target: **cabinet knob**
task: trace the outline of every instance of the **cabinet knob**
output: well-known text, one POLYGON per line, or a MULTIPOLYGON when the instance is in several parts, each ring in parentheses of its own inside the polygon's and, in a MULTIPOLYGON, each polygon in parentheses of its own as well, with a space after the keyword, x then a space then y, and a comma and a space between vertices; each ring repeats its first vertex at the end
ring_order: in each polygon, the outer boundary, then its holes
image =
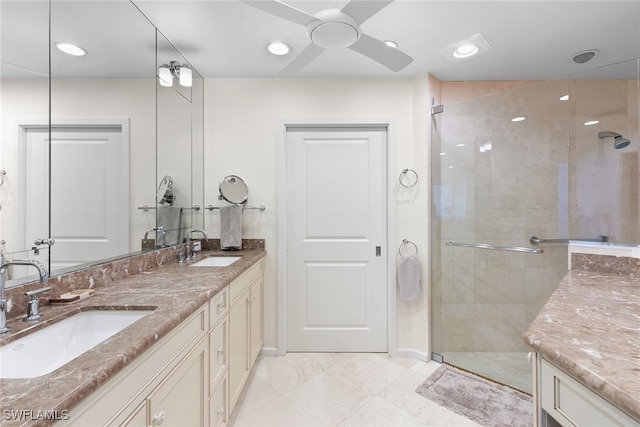
POLYGON ((217 349, 217 353, 219 354, 223 354, 225 350, 224 347, 221 347, 217 349))
POLYGON ((218 310, 222 310, 226 308, 226 305, 223 303, 219 303, 217 306, 218 310))
POLYGON ((159 412, 161 413, 155 414, 152 418, 152 424, 155 426, 161 426, 164 421, 165 415, 163 411, 159 412))
POLYGON ((224 417, 225 412, 224 408, 220 408, 217 410, 217 414, 222 417, 223 415, 224 417))

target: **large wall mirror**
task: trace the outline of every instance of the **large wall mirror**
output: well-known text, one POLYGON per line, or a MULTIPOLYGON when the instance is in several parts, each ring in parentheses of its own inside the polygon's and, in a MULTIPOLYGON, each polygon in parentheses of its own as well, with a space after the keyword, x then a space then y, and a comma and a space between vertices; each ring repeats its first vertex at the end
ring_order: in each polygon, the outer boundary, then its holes
MULTIPOLYGON (((0 1, 0 133, 0 168, 2 184, 0 188, 0 261, 15 258, 34 258, 48 265, 49 252, 46 248, 36 254, 31 250, 35 239, 49 239, 49 183, 47 171, 49 166, 48 151, 49 127, 49 0, 41 1, 0 1), (40 177, 27 175, 27 169, 40 171, 40 177), (33 143, 37 140, 44 143, 39 149, 33 150, 33 143)), ((5 275, 5 279, 21 278, 25 273, 23 269, 10 268, 5 275)))
MULTIPOLYGON (((0 95, 2 102, 2 141, 0 145, 4 183, 0 188, 0 240, 3 259, 33 258, 49 266, 52 275, 140 252, 147 233, 155 244, 147 249, 179 243, 191 227, 198 227, 202 213, 192 207, 201 204, 202 182, 202 140, 203 81, 193 69, 191 86, 176 84, 169 88, 159 85, 159 65, 170 59, 189 64, 130 1, 3 1, 2 6, 2 83, 0 95), (172 176, 175 199, 167 216, 157 192, 163 176, 172 176), (56 43, 75 43, 87 52, 84 56, 70 55, 58 49, 56 43), (161 241, 154 230, 160 226, 167 230, 167 240, 161 241), (177 210, 178 222, 163 222, 175 214, 177 210), (12 37, 8 34, 34 34, 29 37, 12 37)), ((12 268, 7 278, 12 286, 31 280, 24 274, 34 272, 12 268)))

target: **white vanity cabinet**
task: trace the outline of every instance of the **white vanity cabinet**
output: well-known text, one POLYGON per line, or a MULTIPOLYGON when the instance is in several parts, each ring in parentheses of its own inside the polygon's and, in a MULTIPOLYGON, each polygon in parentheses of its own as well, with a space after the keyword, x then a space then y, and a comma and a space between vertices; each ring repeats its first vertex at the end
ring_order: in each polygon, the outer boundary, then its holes
POLYGON ((537 426, 553 425, 546 421, 542 411, 552 417, 556 422, 565 427, 581 426, 640 426, 639 423, 592 391, 565 372, 537 354, 537 372, 535 376, 536 382, 538 419, 537 426))
POLYGON ((103 386, 70 411, 70 420, 62 422, 66 426, 109 425, 145 426, 160 425, 163 419, 166 425, 172 425, 177 420, 189 419, 191 425, 208 425, 208 406, 206 402, 209 350, 207 339, 209 322, 209 309, 205 306, 180 323, 175 329, 112 378, 103 386))
POLYGON ((229 394, 230 412, 232 412, 263 343, 263 261, 260 261, 250 268, 230 285, 230 291, 231 305, 229 319, 229 394))
POLYGON ((206 304, 182 322, 177 327, 70 411, 70 420, 59 422, 65 427, 94 425, 127 426, 135 427, 187 425, 192 426, 225 426, 263 343, 263 260, 249 268, 228 286, 219 292, 206 304))

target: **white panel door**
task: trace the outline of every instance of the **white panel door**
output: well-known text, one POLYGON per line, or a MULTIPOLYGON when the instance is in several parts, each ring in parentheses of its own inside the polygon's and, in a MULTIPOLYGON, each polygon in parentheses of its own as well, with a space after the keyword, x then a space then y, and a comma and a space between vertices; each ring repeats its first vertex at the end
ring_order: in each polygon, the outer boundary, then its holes
MULTIPOLYGON (((56 127, 52 129, 50 145, 51 165, 51 237, 55 239, 55 244, 51 249, 50 259, 52 272, 57 269, 123 254, 129 252, 129 162, 127 137, 123 137, 121 126, 96 127, 56 127)), ((48 133, 27 130, 27 144, 33 144, 27 152, 46 150, 36 158, 45 157, 48 146, 48 133)), ((41 200, 48 200, 46 196, 34 191, 27 194, 27 212, 33 210, 33 206, 41 200)), ((27 223, 26 232, 28 243, 32 242, 31 224, 27 223)), ((42 233, 37 237, 48 237, 42 233)))
POLYGON ((288 129, 286 141, 287 168, 286 201, 287 234, 286 271, 286 313, 287 351, 383 352, 387 352, 387 282, 386 249, 387 223, 386 164, 387 136, 386 129, 329 129, 316 130, 300 129, 288 129))

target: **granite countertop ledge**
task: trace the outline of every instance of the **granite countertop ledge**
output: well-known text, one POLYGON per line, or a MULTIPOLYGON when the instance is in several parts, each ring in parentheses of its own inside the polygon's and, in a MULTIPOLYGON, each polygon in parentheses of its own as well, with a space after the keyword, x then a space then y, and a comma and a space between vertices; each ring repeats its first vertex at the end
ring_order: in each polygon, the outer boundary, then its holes
POLYGON ((80 311, 98 309, 143 309, 154 308, 153 312, 93 348, 72 361, 49 374, 35 378, 21 379, 0 379, 0 424, 4 426, 39 426, 50 425, 54 421, 35 419, 41 411, 68 411, 106 382, 113 376, 207 302, 248 268, 266 255, 265 250, 242 250, 233 252, 211 251, 204 252, 195 260, 180 264, 174 262, 125 278, 107 286, 96 288, 95 295, 85 300, 66 306, 47 306, 42 309, 43 319, 36 325, 16 320, 8 322, 15 329, 0 337, 0 346, 10 342, 45 324, 49 324, 80 311), (242 255, 241 259, 226 267, 189 267, 194 263, 210 255, 242 255), (27 415, 21 421, 7 411, 27 411, 27 415))
POLYGON ((581 382, 593 391, 640 422, 640 283, 634 274, 626 275, 589 271, 571 270, 565 277, 525 334, 525 342, 545 358, 581 382))

